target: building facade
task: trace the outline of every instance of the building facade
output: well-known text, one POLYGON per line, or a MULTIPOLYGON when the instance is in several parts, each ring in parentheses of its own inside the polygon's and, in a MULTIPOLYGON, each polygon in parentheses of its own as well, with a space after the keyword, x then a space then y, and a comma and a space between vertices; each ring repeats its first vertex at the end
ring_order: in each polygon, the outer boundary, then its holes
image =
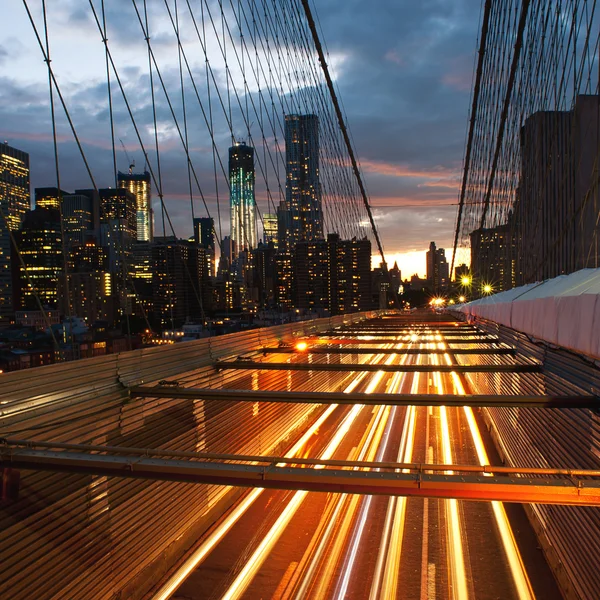
POLYGON ((16 286, 14 295, 15 301, 15 308, 20 310, 39 309, 38 300, 44 308, 58 308, 58 300, 59 280, 64 272, 64 259, 61 231, 60 212, 56 209, 39 207, 26 213, 20 230, 15 233, 15 241, 21 254, 23 265, 13 263, 16 286))
POLYGON ((255 206, 255 191, 254 148, 247 146, 244 142, 239 142, 229 149, 230 212, 230 236, 235 245, 236 254, 245 249, 250 251, 255 248, 257 244, 255 206))
POLYGON ((126 173, 118 172, 117 182, 119 188, 128 190, 135 198, 136 222, 136 237, 137 241, 146 242, 151 242, 154 237, 154 218, 152 205, 151 186, 151 176, 149 172, 145 171, 144 173, 126 173))
POLYGON ((528 117, 521 131, 521 175, 514 206, 515 228, 521 261, 518 285, 539 281, 585 268, 596 268, 600 266, 599 220, 600 206, 598 195, 598 182, 600 145, 599 120, 599 96, 582 95, 577 97, 573 109, 569 111, 540 111, 528 117))
MULTIPOLYGON (((15 308, 13 304, 13 286, 12 279, 10 231, 14 232, 19 229, 26 212, 30 210, 30 178, 29 157, 27 153, 12 147, 5 143, 0 143, 0 205, 6 217, 6 222, 0 218, 0 320, 6 320, 12 317, 15 308)), ((12 260, 18 262, 18 258, 14 256, 12 260)))
POLYGON ((471 273, 473 280, 473 291, 474 295, 480 295, 482 285, 489 285, 494 292, 510 289, 516 286, 519 275, 519 263, 517 242, 511 221, 509 223, 493 228, 475 230, 470 234, 471 256, 471 273))
POLYGON ((319 120, 317 115, 311 114, 301 115, 291 114, 285 116, 286 178, 286 194, 285 203, 278 208, 278 243, 281 251, 288 251, 301 241, 311 241, 323 238, 323 215, 320 183, 319 178, 319 120))
POLYGON ((437 249, 435 242, 432 241, 426 255, 427 279, 429 288, 435 292, 441 292, 447 289, 449 284, 449 267, 445 255, 445 249, 441 248, 437 249))
POLYGON ((315 312, 326 312, 332 315, 369 310, 372 305, 371 272, 371 245, 368 239, 341 240, 339 234, 329 234, 326 240, 303 241, 296 244, 294 262, 294 298, 296 307, 315 312))

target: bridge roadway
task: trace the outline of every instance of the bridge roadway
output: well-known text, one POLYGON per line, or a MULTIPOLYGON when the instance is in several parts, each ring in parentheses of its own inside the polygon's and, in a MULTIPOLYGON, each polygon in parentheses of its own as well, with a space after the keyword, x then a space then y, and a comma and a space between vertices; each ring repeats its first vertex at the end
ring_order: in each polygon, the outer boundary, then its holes
MULTIPOLYGON (((561 596, 520 505, 496 503, 264 490, 252 490, 216 524, 154 598, 196 599, 213 598, 556 598, 561 596)), ((479 412, 470 408, 325 406, 285 456, 450 464, 483 464, 498 461, 479 412)), ((440 322, 407 323, 404 319, 380 319, 327 339, 311 340, 306 353, 267 353, 262 360, 274 362, 294 361, 319 363, 356 362, 375 364, 497 364, 517 364, 523 360, 510 354, 484 355, 417 354, 414 349, 434 350, 499 347, 497 343, 456 334, 467 333, 467 326, 440 322), (324 341, 332 348, 352 337, 353 348, 373 348, 374 354, 325 354, 324 341), (376 348, 414 352, 409 354, 375 353, 376 348), (319 346, 320 353, 310 353, 311 346, 319 346), (378 326, 386 335, 378 339, 378 326)), ((312 389, 351 392, 444 393, 477 393, 467 376, 451 373, 387 372, 249 371, 244 369, 227 373, 223 386, 238 389, 312 389)), ((519 382, 537 375, 519 375, 519 382)))

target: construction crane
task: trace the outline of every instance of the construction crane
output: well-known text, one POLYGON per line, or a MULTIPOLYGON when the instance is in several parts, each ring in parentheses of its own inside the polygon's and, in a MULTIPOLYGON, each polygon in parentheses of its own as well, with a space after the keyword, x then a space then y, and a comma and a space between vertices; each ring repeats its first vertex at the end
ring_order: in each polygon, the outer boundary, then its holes
POLYGON ((127 159, 129 166, 128 174, 131 175, 135 166, 135 160, 131 160, 124 144, 122 140, 119 138, 120 144, 121 142, 122 147, 127 159))

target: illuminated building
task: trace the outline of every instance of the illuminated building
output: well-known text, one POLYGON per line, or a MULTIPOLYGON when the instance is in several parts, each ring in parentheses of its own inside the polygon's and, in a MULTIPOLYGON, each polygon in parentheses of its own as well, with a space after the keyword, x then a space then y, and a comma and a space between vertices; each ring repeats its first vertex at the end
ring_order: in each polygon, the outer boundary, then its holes
POLYGON ((154 267, 153 254, 153 249, 154 243, 137 241, 132 248, 132 259, 131 266, 132 284, 135 291, 136 301, 134 313, 142 317, 153 313, 153 271, 154 267))
POLYGON ((10 235, 6 228, 6 224, 11 231, 18 230, 26 212, 30 210, 30 184, 29 155, 25 152, 12 147, 5 143, 0 143, 0 205, 6 217, 6 223, 0 218, 0 319, 5 320, 13 315, 13 288, 11 264, 11 248, 10 235))
POLYGON ((294 272, 292 260, 292 255, 287 253, 280 253, 275 256, 275 301, 278 309, 289 310, 293 307, 294 294, 293 296, 294 272))
POLYGON ((123 280, 130 271, 131 267, 131 257, 133 244, 137 238, 137 223, 136 200, 134 195, 126 189, 118 189, 108 188, 99 190, 100 200, 100 244, 108 249, 108 270, 114 274, 113 283, 115 291, 122 290, 125 284, 123 280))
POLYGON ((295 286, 295 307, 312 311, 329 311, 329 247, 326 240, 309 241, 300 242, 296 245, 295 256, 295 270, 294 274, 295 286))
POLYGON ((329 234, 326 240, 317 240, 310 242, 299 242, 296 247, 294 266, 294 275, 295 305, 299 308, 315 311, 327 311, 332 315, 367 310, 371 308, 372 299, 371 280, 371 243, 366 239, 341 240, 338 234, 329 234))
POLYGON ((152 247, 153 276, 152 280, 154 320, 162 328, 180 326, 187 319, 203 319, 206 313, 212 309, 212 291, 207 270, 206 249, 196 244, 170 237, 156 237, 152 247))
POLYGON ((371 308, 371 242, 367 239, 340 240, 339 234, 329 234, 327 240, 329 259, 329 275, 328 279, 329 295, 329 310, 332 315, 368 310, 371 308))
POLYGON ((478 285, 473 284, 471 288, 472 294, 476 296, 481 292, 480 287, 484 284, 491 284, 497 292, 515 287, 518 275, 517 242, 511 220, 509 218, 509 223, 493 228, 475 230, 470 233, 471 257, 471 268, 472 278, 478 285))
POLYGON ((39 309, 35 295, 37 295, 43 307, 57 308, 58 301, 58 283, 63 271, 63 253, 61 232, 60 215, 58 210, 38 207, 34 210, 27 212, 22 224, 21 230, 15 233, 15 239, 25 266, 25 272, 20 264, 15 266, 15 270, 19 275, 19 284, 15 294, 16 305, 21 309, 39 309))
POLYGON ((97 235, 99 226, 99 201, 97 195, 79 194, 66 194, 62 196, 63 207, 62 212, 64 229, 67 246, 69 247, 76 243, 83 244, 90 234, 97 235))
POLYGON ((43 187, 41 188, 35 188, 34 193, 35 203, 35 207, 55 209, 60 210, 62 198, 66 195, 68 195, 68 192, 59 189, 55 187, 43 187))
POLYGON ((436 248, 436 244, 432 241, 430 244, 429 250, 426 254, 427 275, 428 285, 432 291, 441 291, 447 289, 449 282, 449 267, 445 255, 445 250, 442 248, 436 248))
POLYGON ((153 213, 151 195, 151 176, 149 172, 145 171, 144 173, 125 173, 119 172, 117 177, 118 187, 125 189, 132 193, 135 198, 136 222, 137 222, 136 235, 137 241, 148 242, 152 242, 154 235, 153 213))
POLYGON ((301 115, 291 114, 285 116, 286 174, 286 192, 285 205, 280 205, 278 212, 279 236, 278 240, 280 251, 291 251, 299 241, 311 241, 323 238, 323 216, 319 175, 319 121, 316 115, 301 115))
POLYGON ((277 214, 265 213, 263 216, 263 238, 264 244, 268 244, 272 242, 276 251, 278 248, 278 219, 277 214))
POLYGON ((194 230, 194 242, 207 250, 206 254, 208 263, 209 272, 211 276, 214 275, 215 269, 215 242, 214 219, 209 217, 203 217, 199 218, 194 218, 193 222, 194 230))
POLYGON ((255 210, 255 197, 254 188, 255 182, 254 159, 254 148, 248 146, 242 142, 237 142, 233 147, 229 148, 230 213, 230 233, 231 239, 235 244, 236 255, 244 249, 251 250, 255 248, 257 244, 255 210))

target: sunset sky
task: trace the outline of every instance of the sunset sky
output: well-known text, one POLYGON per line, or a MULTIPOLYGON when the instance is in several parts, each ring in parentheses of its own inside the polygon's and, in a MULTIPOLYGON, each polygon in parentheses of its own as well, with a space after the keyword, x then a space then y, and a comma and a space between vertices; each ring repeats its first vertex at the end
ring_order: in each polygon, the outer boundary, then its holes
MULTIPOLYGON (((376 0, 328 0, 315 3, 330 63, 345 111, 390 267, 397 260, 404 278, 425 273, 424 253, 432 240, 451 255, 480 16, 480 3, 472 0, 376 0)), ((0 136, 12 145, 31 153, 32 187, 55 185, 46 70, 22 2, 1 2, 0 11, 0 136)), ((54 0, 48 3, 54 68, 81 134, 100 187, 110 187, 112 156, 106 134, 106 95, 103 77, 105 66, 101 40, 84 2, 80 0, 54 0)), ((147 56, 131 52, 130 37, 135 34, 132 19, 126 18, 129 2, 113 0, 105 2, 112 12, 110 42, 128 61, 124 74, 131 93, 147 79, 147 56)), ((62 187, 67 190, 89 186, 64 120, 59 125, 62 187)), ((174 176, 167 199, 184 205, 185 185, 174 176)), ((142 153, 132 150, 133 137, 131 131, 116 132, 142 166, 142 153)), ((169 169, 170 130, 161 131, 165 169, 169 169)), ((175 219, 182 230, 189 226, 189 216, 175 210, 175 219)), ((148 7, 158 15, 163 1, 151 0, 148 7)), ((119 169, 127 170, 126 158, 120 155, 119 169)), ((35 14, 39 14, 38 2, 29 2, 35 14)), ((156 36, 155 44, 169 44, 156 36)))

